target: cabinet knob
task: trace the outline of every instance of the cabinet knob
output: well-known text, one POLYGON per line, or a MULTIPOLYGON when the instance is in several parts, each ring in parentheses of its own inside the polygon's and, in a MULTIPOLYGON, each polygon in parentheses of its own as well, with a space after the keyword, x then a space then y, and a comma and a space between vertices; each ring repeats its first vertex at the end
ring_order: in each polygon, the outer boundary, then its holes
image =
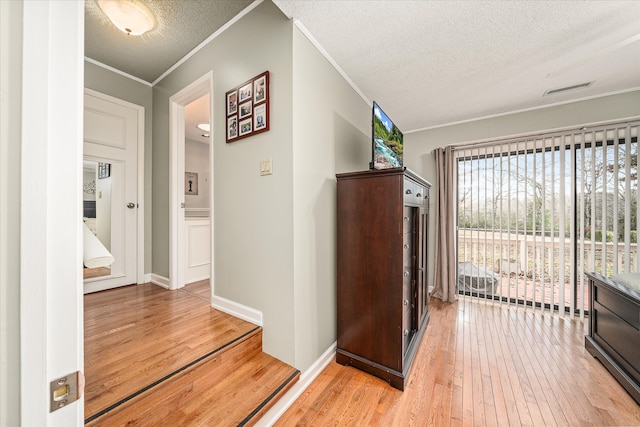
POLYGON ((408 336, 409 332, 408 328, 407 330, 406 328, 404 331, 404 336, 408 336))
POLYGON ((406 223, 407 222, 409 221, 409 217, 405 217, 407 216, 403 217, 403 219, 406 223))
POLYGON ((407 271, 404 272, 404 277, 408 277, 409 276, 409 272, 407 271))
POLYGON ((406 299, 403 300, 403 305, 408 306, 409 301, 406 299))
POLYGON ((418 192, 416 195, 417 198, 420 198, 421 196, 420 192, 419 194, 418 192))
POLYGON ((412 191, 409 189, 407 189, 405 193, 406 194, 412 194, 412 191))
POLYGON ((404 244, 403 247, 405 249, 409 249, 409 245, 408 244, 404 244))

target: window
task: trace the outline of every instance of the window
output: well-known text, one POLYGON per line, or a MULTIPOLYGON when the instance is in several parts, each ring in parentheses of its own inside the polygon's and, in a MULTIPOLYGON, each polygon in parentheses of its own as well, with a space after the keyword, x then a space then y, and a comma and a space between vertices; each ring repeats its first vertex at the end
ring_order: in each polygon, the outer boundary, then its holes
POLYGON ((593 271, 609 276, 624 271, 638 271, 637 230, 637 204, 638 126, 638 122, 584 131, 544 135, 525 139, 502 141, 456 149, 458 164, 458 289, 460 293, 507 303, 584 313, 588 306, 588 293, 584 272, 593 271))

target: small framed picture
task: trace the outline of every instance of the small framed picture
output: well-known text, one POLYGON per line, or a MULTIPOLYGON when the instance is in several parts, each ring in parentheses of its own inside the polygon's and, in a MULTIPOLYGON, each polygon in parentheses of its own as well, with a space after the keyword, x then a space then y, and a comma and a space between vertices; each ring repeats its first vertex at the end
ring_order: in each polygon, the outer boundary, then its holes
POLYGON ((227 140, 235 139, 238 135, 238 121, 237 116, 232 116, 227 119, 227 140))
POLYGON ((260 76, 254 81, 254 104, 261 103, 267 99, 267 92, 268 88, 267 79, 267 74, 265 73, 260 76))
POLYGON ((239 103, 242 103, 243 101, 250 100, 252 97, 252 85, 253 84, 249 83, 240 88, 239 91, 239 103))
POLYGON ((239 136, 242 136, 248 134, 252 132, 252 120, 253 119, 250 118, 240 121, 239 126, 240 127, 239 136))
POLYGON ((240 106, 239 119, 242 119, 247 117, 251 115, 252 113, 252 103, 253 102, 249 101, 239 105, 240 106))
POLYGON ((256 106, 254 112, 254 131, 259 131, 257 130, 265 129, 267 124, 266 109, 266 104, 261 104, 263 105, 256 106))
POLYGON ((198 195, 198 174, 194 172, 185 172, 185 195, 198 195))
POLYGON ((100 162, 99 164, 98 162, 98 179, 104 179, 110 177, 110 168, 111 164, 109 163, 104 163, 100 162))
POLYGON ((269 130, 270 126, 269 107, 270 109, 269 70, 262 73, 226 92, 226 107, 227 129, 226 143, 231 143, 269 130))
POLYGON ((237 95, 237 91, 234 90, 234 91, 227 93, 227 117, 231 114, 235 114, 237 111, 238 104, 237 95))

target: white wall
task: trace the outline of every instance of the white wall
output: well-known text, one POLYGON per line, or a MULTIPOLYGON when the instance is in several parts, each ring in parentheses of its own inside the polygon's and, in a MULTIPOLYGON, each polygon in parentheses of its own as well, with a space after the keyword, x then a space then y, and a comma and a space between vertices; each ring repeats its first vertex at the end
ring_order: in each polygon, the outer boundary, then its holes
MULTIPOLYGON (((570 127, 578 128, 585 125, 631 118, 640 116, 640 90, 543 108, 477 120, 455 125, 438 127, 434 129, 405 134, 405 165, 420 174, 434 185, 431 196, 431 207, 435 208, 436 193, 435 189, 436 181, 435 163, 433 155, 433 149, 451 144, 489 139, 495 139, 524 134, 537 133, 570 127)), ((430 256, 429 269, 430 273, 429 284, 433 285, 433 256, 430 256)), ((436 215, 431 214, 430 219, 430 229, 435 230, 436 215)), ((432 255, 435 249, 435 243, 432 239, 429 250, 432 255)))
POLYGON ((9 1, 1 1, 0 6, 0 426, 20 426, 20 310, 20 190, 20 168, 21 132, 22 42, 23 2, 9 1))
POLYGON ((298 28, 294 26, 293 39, 293 213, 294 264, 295 354, 296 367, 304 371, 336 340, 336 173, 361 170, 367 170, 371 155, 371 107, 353 90, 336 70, 298 28))
POLYGON ((185 195, 185 206, 187 209, 192 208, 210 208, 210 176, 209 153, 209 144, 186 139, 185 142, 185 172, 194 172, 198 174, 198 195, 185 195))

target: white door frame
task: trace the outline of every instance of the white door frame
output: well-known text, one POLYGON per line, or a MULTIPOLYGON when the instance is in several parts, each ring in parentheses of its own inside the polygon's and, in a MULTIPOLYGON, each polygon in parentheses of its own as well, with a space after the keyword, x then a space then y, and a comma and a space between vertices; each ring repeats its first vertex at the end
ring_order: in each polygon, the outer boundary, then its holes
POLYGON ((23 1, 22 89, 21 187, 20 310, 20 397, 21 425, 83 425, 84 399, 80 399, 54 412, 49 413, 49 382, 83 368, 84 360, 82 280, 82 156, 84 53, 84 2, 67 2, 23 1))
POLYGON ((170 108, 170 229, 170 236, 169 241, 170 251, 169 274, 169 289, 175 290, 184 286, 184 264, 180 248, 184 247, 185 232, 184 227, 184 207, 180 205, 184 202, 184 175, 180 176, 178 172, 184 168, 185 136, 185 106, 208 93, 210 97, 210 104, 209 109, 211 128, 209 146, 209 158, 211 175, 210 184, 211 252, 210 275, 211 293, 213 297, 214 283, 213 273, 214 257, 214 229, 213 224, 214 198, 213 137, 214 133, 213 114, 213 74, 211 71, 206 74, 169 98, 170 108))
POLYGON ((136 223, 137 233, 136 256, 137 260, 136 265, 136 283, 141 284, 145 283, 144 265, 145 260, 144 243, 144 212, 145 208, 144 201, 144 175, 145 121, 145 111, 144 107, 94 90, 85 88, 84 94, 98 98, 133 109, 137 111, 137 177, 136 181, 137 185, 137 196, 136 223))

